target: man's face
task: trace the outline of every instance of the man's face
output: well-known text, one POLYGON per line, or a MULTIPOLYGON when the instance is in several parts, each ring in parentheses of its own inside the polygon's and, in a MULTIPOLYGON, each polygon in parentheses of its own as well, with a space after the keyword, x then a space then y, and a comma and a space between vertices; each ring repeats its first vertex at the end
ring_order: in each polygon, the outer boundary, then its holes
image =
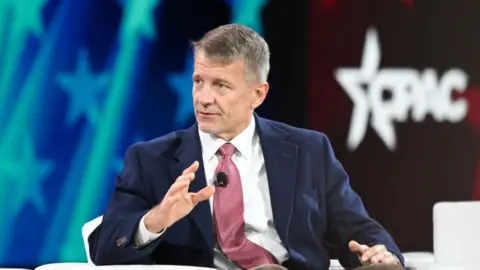
POLYGON ((193 97, 195 114, 198 125, 201 131, 213 134, 226 140, 230 140, 247 127, 252 116, 253 110, 262 103, 268 91, 268 83, 252 84, 247 81, 245 63, 241 60, 236 60, 229 64, 225 65, 207 58, 202 51, 198 51, 195 55, 193 79, 193 97))

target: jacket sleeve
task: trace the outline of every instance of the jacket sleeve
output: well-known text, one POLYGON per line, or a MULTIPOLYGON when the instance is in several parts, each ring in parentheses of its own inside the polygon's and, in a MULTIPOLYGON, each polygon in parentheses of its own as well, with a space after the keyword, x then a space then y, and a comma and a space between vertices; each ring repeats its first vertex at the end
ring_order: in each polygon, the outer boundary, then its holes
POLYGON ((361 244, 372 246, 379 244, 385 245, 387 250, 396 255, 403 266, 404 260, 400 251, 390 234, 377 222, 369 216, 360 198, 355 191, 351 188, 348 175, 340 163, 335 156, 331 144, 326 136, 322 134, 323 140, 324 156, 326 172, 326 204, 328 224, 328 241, 338 250, 339 260, 343 267, 356 267, 361 265, 361 264, 356 254, 350 251, 348 245, 349 241, 354 240, 361 244))
POLYGON ((124 168, 117 178, 114 191, 104 213, 102 222, 89 237, 90 256, 94 264, 99 265, 128 264, 152 264, 153 260, 151 256, 156 247, 162 240, 162 235, 151 243, 140 248, 136 248, 134 240, 141 219, 153 206, 148 202, 145 184, 142 179, 141 166, 137 152, 138 143, 129 147, 125 155, 124 164, 124 168))

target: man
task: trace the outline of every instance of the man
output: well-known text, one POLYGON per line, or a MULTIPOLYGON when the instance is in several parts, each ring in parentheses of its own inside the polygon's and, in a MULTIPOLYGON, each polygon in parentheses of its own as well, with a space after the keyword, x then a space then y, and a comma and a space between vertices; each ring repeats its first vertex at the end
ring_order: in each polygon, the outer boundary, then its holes
POLYGON ((369 217, 356 193, 350 188, 348 176, 335 156, 328 140, 322 133, 293 127, 259 117, 253 112, 265 99, 268 91, 269 49, 264 39, 251 29, 236 23, 219 27, 209 32, 199 41, 194 43, 193 100, 197 124, 186 130, 177 131, 151 141, 133 145, 127 150, 123 172, 117 178, 115 191, 104 214, 102 223, 89 238, 91 258, 96 265, 121 264, 162 264, 199 266, 249 269, 268 264, 280 264, 290 269, 329 269, 329 257, 322 244, 325 240, 337 248, 342 266, 349 267, 380 263, 403 264, 401 253, 389 234, 377 223, 369 217))

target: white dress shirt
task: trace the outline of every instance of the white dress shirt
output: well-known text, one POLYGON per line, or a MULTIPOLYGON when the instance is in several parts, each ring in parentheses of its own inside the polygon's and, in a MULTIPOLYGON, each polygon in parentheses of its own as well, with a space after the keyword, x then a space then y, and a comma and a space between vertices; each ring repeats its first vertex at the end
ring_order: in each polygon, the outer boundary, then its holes
MULTIPOLYGON (((237 151, 231 158, 239 170, 242 184, 244 207, 245 232, 247 239, 261 246, 270 252, 277 260, 280 263, 288 259, 288 254, 278 235, 274 226, 269 190, 263 154, 258 135, 255 129, 255 121, 252 116, 249 126, 229 142, 236 147, 237 151)), ((217 151, 226 141, 199 130, 199 135, 202 148, 202 157, 204 165, 207 185, 212 185, 214 180, 214 173, 220 159, 220 157, 217 151)), ((135 237, 135 243, 140 246, 147 244, 154 240, 162 234, 153 234, 146 229, 143 218, 142 219, 135 237)), ((208 200, 213 212, 213 201, 214 195, 208 200)))

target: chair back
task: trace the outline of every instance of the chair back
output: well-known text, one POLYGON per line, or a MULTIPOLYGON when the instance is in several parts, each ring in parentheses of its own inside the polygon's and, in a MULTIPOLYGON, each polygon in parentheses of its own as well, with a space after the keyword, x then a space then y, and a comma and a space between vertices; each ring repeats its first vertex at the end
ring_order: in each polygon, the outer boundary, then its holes
POLYGON ((480 201, 466 201, 464 202, 440 202, 435 204, 433 210, 434 244, 434 254, 436 262, 446 266, 450 265, 455 266, 459 266, 466 270, 476 270, 480 269, 479 251, 480 235, 480 201))
POLYGON ((84 243, 86 255, 87 257, 88 263, 93 265, 93 263, 90 257, 88 239, 91 233, 101 224, 103 217, 104 216, 100 216, 84 224, 82 228, 82 235, 84 243))

